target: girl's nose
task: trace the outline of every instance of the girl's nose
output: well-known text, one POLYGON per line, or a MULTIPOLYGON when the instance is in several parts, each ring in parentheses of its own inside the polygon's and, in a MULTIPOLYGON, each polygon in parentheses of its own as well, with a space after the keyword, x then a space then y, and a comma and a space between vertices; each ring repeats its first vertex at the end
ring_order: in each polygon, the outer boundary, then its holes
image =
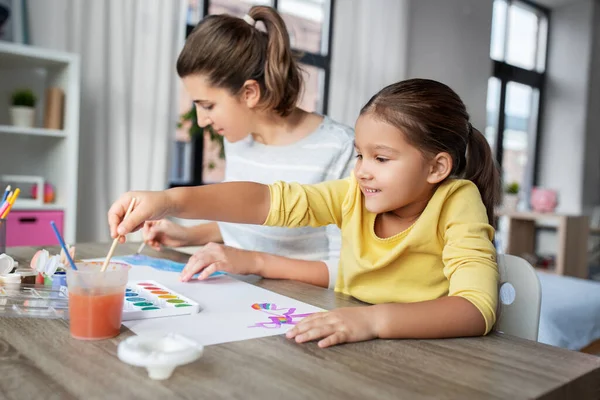
POLYGON ((368 180, 372 179, 372 175, 369 171, 368 168, 365 167, 364 162, 357 162, 356 166, 355 167, 355 175, 357 179, 362 180, 368 180))

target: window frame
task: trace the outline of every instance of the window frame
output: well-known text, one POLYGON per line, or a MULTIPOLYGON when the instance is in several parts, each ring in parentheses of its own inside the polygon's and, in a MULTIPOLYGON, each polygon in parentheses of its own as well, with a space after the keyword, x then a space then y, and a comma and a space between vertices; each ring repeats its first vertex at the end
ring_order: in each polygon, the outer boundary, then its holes
MULTIPOLYGON (((323 48, 326 48, 326 54, 320 54, 292 48, 292 50, 301 54, 299 62, 306 65, 318 68, 323 70, 323 87, 320 101, 323 108, 319 111, 324 115, 328 114, 329 100, 333 36, 335 0, 325 0, 325 16, 322 27, 322 36, 326 38, 323 48), (327 36, 323 35, 326 30, 327 36)), ((194 186, 204 185, 202 173, 203 172, 204 140, 195 140, 192 142, 191 171, 191 178, 189 182, 170 182, 169 187, 194 186)), ((202 0, 202 11, 201 20, 209 15, 210 4, 211 0, 202 0)), ((185 37, 187 38, 196 25, 186 24, 186 32, 185 37)), ((270 6, 279 11, 279 0, 271 0, 270 6)))
MULTIPOLYGON (((529 86, 539 92, 537 104, 532 104, 531 114, 536 123, 533 145, 533 149, 528 148, 529 165, 527 166, 525 182, 526 186, 535 186, 539 178, 539 159, 540 145, 542 138, 541 131, 542 125, 543 103, 546 79, 548 55, 548 47, 551 21, 549 9, 527 0, 504 0, 507 4, 507 14, 511 5, 518 4, 546 19, 547 28, 546 49, 544 56, 544 67, 543 72, 523 68, 506 62, 506 47, 508 31, 506 26, 504 32, 504 50, 503 61, 499 61, 492 58, 492 76, 498 79, 500 83, 500 88, 497 119, 495 122, 496 134, 493 151, 499 167, 502 168, 502 163, 504 152, 503 143, 506 124, 506 95, 508 82, 513 82, 529 86)), ((536 57, 538 50, 539 39, 536 45, 536 57)))

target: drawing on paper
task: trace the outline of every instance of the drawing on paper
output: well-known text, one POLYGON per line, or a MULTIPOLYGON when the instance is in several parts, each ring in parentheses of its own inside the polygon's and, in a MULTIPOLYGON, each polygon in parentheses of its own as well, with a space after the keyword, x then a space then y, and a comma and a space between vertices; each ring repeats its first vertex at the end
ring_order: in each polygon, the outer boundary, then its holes
POLYGON ((296 310, 294 307, 288 308, 277 308, 276 304, 272 303, 254 303, 251 307, 255 310, 260 311, 269 315, 269 322, 259 322, 253 325, 249 326, 249 328, 259 327, 261 328, 274 329, 281 328, 282 325, 294 325, 299 322, 299 320, 314 313, 307 313, 295 314, 296 310))

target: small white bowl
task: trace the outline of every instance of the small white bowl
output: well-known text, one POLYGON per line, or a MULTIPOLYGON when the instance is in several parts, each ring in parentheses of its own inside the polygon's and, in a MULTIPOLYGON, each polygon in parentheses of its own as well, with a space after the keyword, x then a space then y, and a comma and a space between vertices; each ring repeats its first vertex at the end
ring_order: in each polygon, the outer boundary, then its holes
POLYGON ((118 356, 121 361, 135 366, 144 367, 148 370, 149 377, 154 380, 162 380, 170 377, 177 366, 184 365, 196 361, 203 353, 203 346, 192 340, 180 334, 169 334, 160 337, 146 336, 134 336, 127 339, 120 343, 118 347, 118 356))

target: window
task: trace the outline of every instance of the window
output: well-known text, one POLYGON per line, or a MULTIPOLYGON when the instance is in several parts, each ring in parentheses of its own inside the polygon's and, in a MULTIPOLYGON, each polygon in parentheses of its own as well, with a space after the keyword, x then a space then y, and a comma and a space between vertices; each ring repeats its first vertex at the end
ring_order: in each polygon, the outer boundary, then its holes
MULTIPOLYGON (((282 16, 288 29, 293 50, 300 54, 300 62, 304 78, 304 89, 298 106, 306 110, 327 114, 327 109, 331 59, 330 55, 333 0, 188 0, 187 21, 187 35, 204 15, 225 13, 242 18, 253 5, 267 5, 276 8, 282 16)), ((188 132, 190 122, 188 121, 177 129, 171 167, 171 186, 194 185, 222 181, 224 174, 224 160, 220 151, 221 146, 218 140, 212 140, 207 133, 204 140, 190 139, 188 132)), ((179 116, 191 110, 191 101, 180 86, 179 116)))
POLYGON ((527 1, 505 0, 494 0, 490 56, 493 62, 493 75, 488 82, 487 113, 487 125, 485 134, 502 169, 502 177, 505 184, 516 182, 527 192, 535 183, 537 162, 536 156, 539 133, 539 119, 540 101, 545 79, 548 20, 548 11, 527 1))

